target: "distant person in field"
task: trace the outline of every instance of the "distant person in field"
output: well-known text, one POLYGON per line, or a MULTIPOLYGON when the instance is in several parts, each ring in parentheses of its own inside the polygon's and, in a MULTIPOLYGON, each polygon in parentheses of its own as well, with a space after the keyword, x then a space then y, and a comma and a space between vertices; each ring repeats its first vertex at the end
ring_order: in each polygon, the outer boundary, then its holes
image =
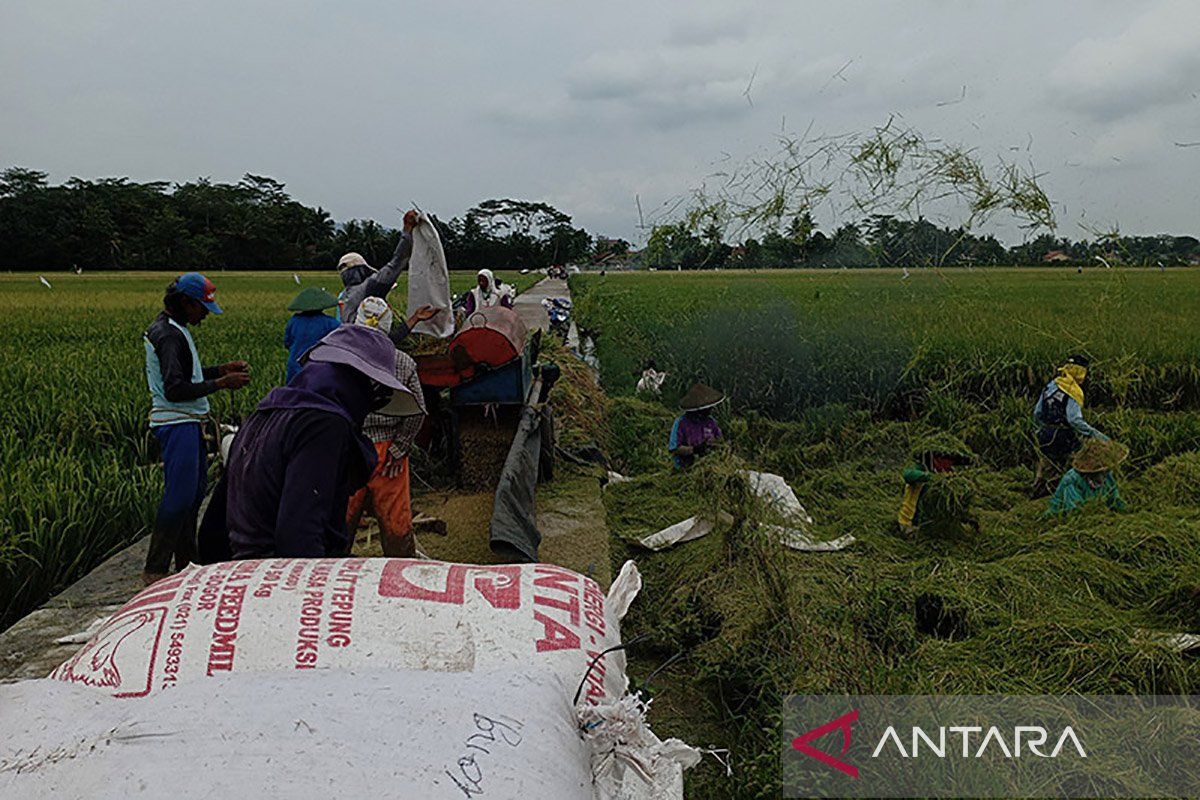
MULTIPOLYGON (((376 413, 367 414, 362 432, 374 445, 377 463, 366 484, 350 498, 347 510, 346 528, 352 542, 364 512, 369 506, 379 525, 383 554, 388 557, 414 557, 416 553, 410 486, 409 452, 425 418, 426 410, 415 362, 407 353, 397 351, 395 365, 395 377, 413 394, 419 409, 413 414, 401 416, 388 416, 376 413)), ((393 310, 380 298, 368 297, 359 307, 356 323, 388 333, 393 325, 393 310)))
POLYGON ((310 287, 301 291, 289 304, 288 309, 294 313, 285 327, 284 344, 288 351, 286 375, 286 384, 290 382, 300 370, 300 357, 310 348, 339 325, 339 320, 336 316, 326 315, 324 311, 338 306, 338 300, 322 288, 310 287))
POLYGON ((337 266, 344 288, 338 299, 340 311, 339 316, 343 324, 349 324, 354 321, 359 305, 365 297, 372 296, 386 299, 399 277, 407 268, 412 254, 413 244, 412 232, 418 221, 417 211, 411 210, 404 215, 402 234, 391 259, 383 268, 375 271, 359 253, 349 252, 340 258, 337 266))
POLYGON ((165 492, 156 516, 143 576, 147 585, 170 574, 173 557, 176 571, 185 567, 196 557, 195 518, 205 495, 207 478, 207 457, 201 428, 210 411, 207 396, 220 389, 238 390, 250 381, 250 370, 246 361, 233 361, 217 366, 203 367, 189 327, 199 325, 210 313, 221 314, 213 283, 200 273, 190 272, 180 276, 165 290, 164 309, 143 334, 147 380, 151 397, 150 427, 160 445, 164 469, 165 492))
POLYGON ((358 325, 344 325, 327 335, 305 355, 301 371, 288 386, 273 389, 243 424, 232 444, 227 472, 226 522, 233 559, 285 557, 313 558, 348 554, 352 543, 345 526, 348 498, 366 484, 376 465, 376 449, 361 431, 368 413, 408 415, 421 411, 417 399, 396 375, 397 349, 384 333, 358 325))
POLYGON ((1047 515, 1066 513, 1093 502, 1103 502, 1113 511, 1124 511, 1126 506, 1120 494, 1113 471, 1128 457, 1128 448, 1121 444, 1104 439, 1093 437, 1086 441, 1072 459, 1072 468, 1063 476, 1051 500, 1047 515))
POLYGON ((901 474, 905 484, 897 517, 897 522, 901 532, 909 536, 915 535, 925 526, 935 525, 956 527, 964 524, 977 527, 970 516, 964 514, 960 519, 934 520, 929 512, 931 506, 940 511, 942 507, 955 504, 938 502, 940 498, 934 497, 932 504, 928 495, 940 491, 939 478, 969 464, 974 456, 966 444, 948 434, 939 434, 929 438, 917 446, 912 453, 913 461, 901 474))
POLYGON ((656 396, 661 394, 661 387, 667 376, 666 372, 657 372, 655 360, 646 361, 636 386, 636 394, 651 394, 656 396))
POLYGON ((498 305, 508 308, 513 308, 514 291, 511 286, 502 283, 496 279, 490 269, 480 269, 477 274, 477 284, 466 296, 463 307, 463 315, 468 315, 477 310, 498 305))
POLYGON ((704 456, 724 436, 713 414, 713 409, 725 399, 723 393, 697 382, 680 401, 680 407, 683 413, 674 421, 668 443, 668 449, 673 458, 676 468, 686 468, 691 466, 697 458, 704 456))
POLYGON ((1037 439, 1039 458, 1032 494, 1038 498, 1048 493, 1048 484, 1065 470, 1067 462, 1081 444, 1081 438, 1107 438, 1083 419, 1084 395, 1082 385, 1088 373, 1089 360, 1081 355, 1073 355, 1059 368, 1057 377, 1047 384, 1040 395, 1033 413, 1038 426, 1037 439))

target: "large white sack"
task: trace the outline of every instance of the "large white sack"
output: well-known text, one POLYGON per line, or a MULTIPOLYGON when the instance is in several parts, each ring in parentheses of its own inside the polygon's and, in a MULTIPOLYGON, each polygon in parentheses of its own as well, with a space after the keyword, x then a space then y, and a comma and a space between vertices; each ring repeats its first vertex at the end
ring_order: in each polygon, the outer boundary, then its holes
POLYGON ((235 674, 188 684, 130 703, 54 681, 40 680, 0 686, 0 797, 33 800, 43 798, 168 798, 186 800, 217 797, 272 798, 544 798, 594 798, 588 748, 579 736, 567 686, 553 673, 517 669, 494 673, 454 674, 402 671, 324 671, 308 674, 235 674))
POLYGON ((448 268, 442 245, 435 224, 422 212, 413 231, 413 248, 409 266, 407 315, 411 316, 422 305, 431 305, 443 312, 429 320, 420 322, 413 328, 414 332, 445 338, 450 337, 454 331, 454 320, 452 312, 448 268))
POLYGON ((624 651, 609 653, 588 673, 588 665, 597 654, 620 643, 619 622, 641 583, 634 563, 628 561, 606 596, 591 578, 551 564, 477 566, 406 559, 251 559, 194 567, 146 588, 110 618, 82 649, 52 672, 51 678, 92 687, 120 697, 144 696, 159 690, 230 672, 309 672, 320 669, 389 668, 460 672, 520 667, 552 671, 574 690, 588 674, 582 697, 590 705, 617 700, 627 688, 624 651))

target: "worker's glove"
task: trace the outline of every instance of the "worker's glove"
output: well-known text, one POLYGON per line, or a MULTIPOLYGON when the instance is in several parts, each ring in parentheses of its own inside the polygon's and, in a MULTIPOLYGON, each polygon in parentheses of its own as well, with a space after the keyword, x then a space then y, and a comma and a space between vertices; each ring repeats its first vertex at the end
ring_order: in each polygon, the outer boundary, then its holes
POLYGON ((676 448, 675 453, 676 455, 684 457, 689 457, 694 455, 694 451, 692 447, 684 445, 676 448))
POLYGON ((397 458, 387 453, 383 466, 380 469, 381 476, 387 478, 395 478, 400 475, 403 467, 403 458, 397 458))

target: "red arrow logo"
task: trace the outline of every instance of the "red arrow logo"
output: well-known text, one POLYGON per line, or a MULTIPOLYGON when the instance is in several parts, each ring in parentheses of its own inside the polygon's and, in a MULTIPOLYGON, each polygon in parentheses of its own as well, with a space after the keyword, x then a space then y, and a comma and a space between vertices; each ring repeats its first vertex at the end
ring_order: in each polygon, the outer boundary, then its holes
POLYGON ((827 753, 810 746, 809 742, 816 740, 835 730, 841 730, 843 734, 843 743, 840 755, 845 755, 851 743, 852 725, 858 718, 859 711, 855 709, 831 721, 809 731, 793 739, 792 748, 816 760, 853 778, 858 779, 858 768, 827 753))

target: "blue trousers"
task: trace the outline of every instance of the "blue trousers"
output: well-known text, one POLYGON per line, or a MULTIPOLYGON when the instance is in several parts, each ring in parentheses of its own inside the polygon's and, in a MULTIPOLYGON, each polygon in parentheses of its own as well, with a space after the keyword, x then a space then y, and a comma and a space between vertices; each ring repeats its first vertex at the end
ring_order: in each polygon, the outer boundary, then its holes
POLYGON ((200 423, 192 422, 151 428, 159 442, 164 466, 165 493, 156 516, 145 568, 148 573, 167 573, 171 571, 171 562, 174 557, 176 571, 181 569, 196 558, 196 517, 205 494, 207 481, 207 460, 200 423))

